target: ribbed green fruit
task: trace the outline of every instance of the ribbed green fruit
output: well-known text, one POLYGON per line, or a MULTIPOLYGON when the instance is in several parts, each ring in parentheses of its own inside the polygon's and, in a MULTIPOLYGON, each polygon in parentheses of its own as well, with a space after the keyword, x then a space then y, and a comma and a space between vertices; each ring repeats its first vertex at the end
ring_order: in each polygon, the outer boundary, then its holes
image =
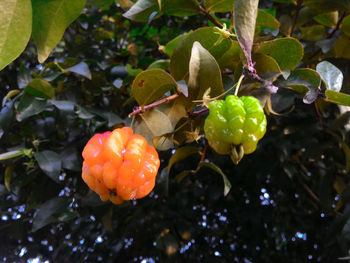
POLYGON ((232 150, 243 158, 243 154, 249 154, 255 151, 259 140, 263 137, 266 131, 266 127, 267 121, 262 107, 258 99, 251 96, 247 96, 238 97, 234 95, 229 95, 223 100, 217 100, 209 103, 209 115, 205 121, 204 129, 206 137, 211 147, 219 154, 231 154, 232 158, 232 150))

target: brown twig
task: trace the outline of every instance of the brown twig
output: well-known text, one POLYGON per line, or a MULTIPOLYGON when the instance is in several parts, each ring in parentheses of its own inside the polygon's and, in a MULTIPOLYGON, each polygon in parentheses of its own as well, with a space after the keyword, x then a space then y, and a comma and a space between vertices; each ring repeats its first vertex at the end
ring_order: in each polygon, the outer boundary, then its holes
POLYGON ((191 113, 192 116, 196 116, 201 114, 207 112, 209 109, 205 107, 206 108, 201 109, 197 111, 195 111, 191 113))
POLYGON ((135 107, 133 111, 129 115, 129 117, 132 117, 143 112, 158 106, 164 103, 166 103, 177 98, 180 94, 177 93, 162 99, 153 103, 142 107, 142 106, 135 107))
POLYGON ((218 27, 221 28, 224 26, 218 21, 206 10, 202 7, 200 7, 200 13, 205 16, 214 24, 218 27))
POLYGON ((296 8, 296 12, 294 17, 293 24, 291 30, 290 36, 293 36, 294 30, 295 32, 296 25, 299 15, 300 9, 301 11, 302 4, 302 0, 298 0, 296 8))

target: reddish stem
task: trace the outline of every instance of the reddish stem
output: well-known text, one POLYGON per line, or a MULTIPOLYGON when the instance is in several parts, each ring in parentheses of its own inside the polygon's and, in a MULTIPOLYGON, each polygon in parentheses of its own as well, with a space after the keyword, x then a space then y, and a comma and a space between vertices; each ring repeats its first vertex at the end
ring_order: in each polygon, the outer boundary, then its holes
POLYGON ((164 103, 166 103, 179 97, 179 94, 177 93, 165 98, 164 98, 160 100, 150 104, 142 107, 142 106, 135 107, 132 113, 129 114, 129 117, 132 117, 143 112, 158 106, 164 103))
POLYGON ((203 109, 196 111, 195 111, 190 115, 196 115, 194 116, 199 115, 208 111, 210 109, 206 108, 203 108, 203 109))

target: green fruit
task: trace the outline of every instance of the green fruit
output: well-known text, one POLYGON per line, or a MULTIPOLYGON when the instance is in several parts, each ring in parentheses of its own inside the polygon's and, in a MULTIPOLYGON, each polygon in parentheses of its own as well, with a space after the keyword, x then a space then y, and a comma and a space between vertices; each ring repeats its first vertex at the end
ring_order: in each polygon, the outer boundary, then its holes
POLYGON ((230 154, 233 160, 237 164, 244 154, 249 154, 255 151, 259 140, 263 137, 266 131, 266 118, 262 107, 259 100, 251 96, 238 97, 234 95, 229 95, 223 100, 217 100, 209 103, 209 115, 205 121, 204 130, 210 146, 219 154, 230 154))

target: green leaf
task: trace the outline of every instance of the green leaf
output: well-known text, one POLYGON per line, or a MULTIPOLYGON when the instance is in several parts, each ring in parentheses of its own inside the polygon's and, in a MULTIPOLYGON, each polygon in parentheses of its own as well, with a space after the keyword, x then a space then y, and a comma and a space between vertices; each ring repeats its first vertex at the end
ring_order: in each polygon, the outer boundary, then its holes
POLYGON ((36 98, 26 94, 21 97, 21 98, 17 107, 18 113, 17 111, 16 119, 20 122, 30 117, 38 114, 45 110, 47 103, 47 101, 42 99, 36 98))
POLYGON ((339 0, 335 1, 331 0, 304 0, 303 3, 304 5, 317 10, 320 12, 325 12, 338 10, 341 11, 346 11, 350 10, 350 1, 348 0, 339 0))
POLYGON ((25 92, 33 96, 34 97, 49 99, 52 99, 55 95, 55 91, 54 87, 52 87, 50 83, 42 79, 38 78, 36 78, 29 82, 27 86, 24 88, 25 92))
POLYGON ((347 37, 350 37, 350 15, 349 15, 345 17, 342 22, 340 29, 347 37))
POLYGON ((32 6, 30 1, 26 0, 8 0, 6 1, 0 1, 0 70, 1 70, 20 55, 25 48, 30 38, 32 27, 32 6))
POLYGON ((65 210, 66 210, 69 205, 70 201, 69 199, 60 197, 56 197, 47 201, 39 207, 39 208, 36 212, 33 218, 33 221, 32 232, 34 232, 49 224, 53 223, 58 221, 58 218, 54 215, 61 213, 65 210))
POLYGON ((32 149, 23 148, 25 149, 20 149, 7 152, 3 153, 0 154, 0 161, 2 161, 18 157, 21 157, 30 155, 32 151, 32 149))
POLYGON ((235 32, 238 41, 246 58, 249 70, 253 70, 254 66, 251 57, 252 48, 254 39, 255 28, 258 10, 258 6, 259 0, 235 0, 234 5, 234 24, 235 32))
POLYGON ((288 70, 292 70, 299 64, 303 57, 303 48, 301 43, 297 40, 293 38, 282 38, 274 40, 258 43, 255 49, 254 48, 254 53, 259 53, 271 56, 273 58, 276 60, 279 66, 282 71, 288 70))
POLYGON ((231 188, 231 184, 227 177, 226 176, 220 168, 216 165, 214 163, 202 161, 198 166, 198 170, 199 169, 202 167, 207 167, 211 169, 222 176, 224 183, 224 196, 226 196, 229 192, 231 188))
POLYGON ((85 62, 81 62, 73 66, 66 69, 64 70, 71 72, 72 72, 85 77, 91 80, 92 78, 90 70, 88 66, 85 62))
POLYGON ((350 59, 350 51, 349 47, 350 45, 350 38, 345 35, 340 35, 337 40, 334 46, 333 51, 334 49, 334 54, 336 58, 341 58, 350 59))
POLYGON ((33 30, 32 35, 38 51, 38 59, 40 63, 43 63, 61 39, 66 29, 80 14, 85 5, 86 0, 77 0, 73 1, 69 0, 32 0, 33 14, 33 30))
POLYGON ((267 27, 273 30, 275 30, 279 28, 280 26, 280 24, 278 20, 273 16, 267 12, 259 9, 258 12, 256 23, 256 27, 257 26, 267 27))
POLYGON ((189 63, 194 42, 198 41, 205 49, 209 51, 214 58, 218 60, 222 56, 229 50, 231 45, 231 40, 225 39, 220 43, 218 43, 219 35, 215 33, 214 29, 209 27, 204 27, 196 30, 190 33, 188 33, 181 43, 175 49, 171 58, 170 65, 170 70, 171 74, 174 78, 177 81, 188 78, 189 68, 189 63))
POLYGON ((315 20, 315 21, 325 26, 330 27, 335 27, 338 21, 338 11, 332 11, 334 12, 330 12, 318 15, 312 18, 315 20))
POLYGON ((311 69, 305 68, 301 68, 295 70, 284 83, 287 86, 301 93, 307 92, 306 93, 304 99, 303 98, 304 103, 309 104, 313 102, 317 99, 319 93, 319 89, 321 84, 321 78, 319 74, 315 71, 311 69))
POLYGON ((4 183, 6 188, 10 193, 11 191, 11 184, 12 176, 14 168, 14 165, 10 165, 6 167, 4 175, 4 183))
MULTIPOLYGON (((150 145, 154 144, 153 143, 153 139, 160 136, 171 133, 174 131, 173 125, 167 115, 157 109, 153 109, 149 110, 142 114, 141 115, 142 120, 135 125, 135 133, 139 134, 145 137, 145 138, 150 145)), ((162 137, 155 146, 159 150, 167 150, 173 147, 173 143, 168 139, 166 137, 162 137)))
POLYGON ((132 94, 139 105, 143 106, 151 103, 163 97, 166 92, 176 87, 177 86, 176 82, 172 76, 165 71, 161 69, 149 69, 138 74, 132 84, 131 91, 132 89, 132 94))
POLYGON ((37 152, 33 155, 38 163, 39 167, 43 170, 43 172, 56 182, 59 182, 59 177, 58 179, 62 166, 62 161, 59 155, 52 151, 46 150, 41 152, 37 152))
POLYGON ((175 0, 177 1, 171 0, 162 0, 163 5, 162 7, 162 11, 166 14, 176 16, 188 16, 195 15, 200 13, 200 6, 197 0, 175 0))
POLYGON ((224 13, 232 11, 234 6, 234 0, 204 0, 204 4, 205 8, 208 12, 218 12, 218 13, 222 12, 224 13))
POLYGON ((220 68, 215 59, 199 42, 194 42, 191 56, 189 66, 189 81, 188 79, 189 97, 191 99, 201 99, 205 91, 209 88, 211 89, 210 96, 214 97, 224 92, 220 68))
POLYGON ((240 47, 238 43, 238 41, 232 41, 230 47, 217 61, 221 69, 222 68, 229 68, 233 70, 234 72, 235 66, 235 65, 239 63, 240 61, 240 56, 243 55, 240 47))
POLYGON ((275 59, 271 57, 264 54, 258 54, 258 53, 253 55, 253 60, 256 64, 255 63, 255 68, 258 74, 264 79, 270 80, 274 80, 279 76, 282 74, 281 69, 280 69, 278 64, 275 59))
POLYGON ((324 39, 326 36, 326 31, 324 26, 322 25, 315 25, 308 27, 304 27, 300 28, 300 30, 302 34, 301 39, 315 42, 319 40, 324 39))
POLYGON ((185 33, 178 36, 170 41, 165 45, 165 49, 164 52, 170 57, 171 57, 175 49, 179 44, 180 43, 184 40, 189 33, 193 32, 192 30, 190 31, 185 33))
POLYGON ((132 76, 136 76, 143 71, 141 70, 143 69, 135 69, 129 64, 127 64, 126 67, 127 72, 132 76))
POLYGON ((323 61, 319 63, 318 63, 316 67, 316 71, 319 73, 322 79, 325 83, 326 84, 326 88, 335 91, 339 92, 341 90, 343 82, 343 73, 335 66, 329 62, 327 61, 323 61))
POLYGON ((188 157, 189 156, 197 153, 198 155, 199 151, 197 147, 189 146, 185 146, 176 150, 176 151, 171 157, 169 160, 168 165, 168 173, 170 173, 170 171, 173 165, 178 162, 188 157))
POLYGON ((334 91, 329 89, 330 90, 326 90, 325 95, 326 93, 326 101, 334 103, 341 105, 348 106, 350 106, 350 95, 334 91))
POLYGON ((280 31, 283 35, 288 37, 290 36, 293 25, 293 21, 290 15, 286 14, 284 14, 279 18, 280 26, 280 31))
POLYGON ((153 62, 153 63, 148 66, 148 69, 152 69, 156 68, 160 69, 164 69, 164 70, 169 66, 170 62, 169 60, 161 59, 159 60, 157 60, 153 62))
POLYGON ((345 143, 342 144, 342 145, 345 157, 345 171, 347 174, 350 170, 350 147, 345 143))
POLYGON ((177 124, 180 120, 181 119, 187 116, 186 106, 186 102, 187 100, 185 96, 181 95, 178 98, 170 102, 162 104, 161 105, 157 107, 157 109, 164 113, 169 119, 173 127, 175 128, 177 124))

